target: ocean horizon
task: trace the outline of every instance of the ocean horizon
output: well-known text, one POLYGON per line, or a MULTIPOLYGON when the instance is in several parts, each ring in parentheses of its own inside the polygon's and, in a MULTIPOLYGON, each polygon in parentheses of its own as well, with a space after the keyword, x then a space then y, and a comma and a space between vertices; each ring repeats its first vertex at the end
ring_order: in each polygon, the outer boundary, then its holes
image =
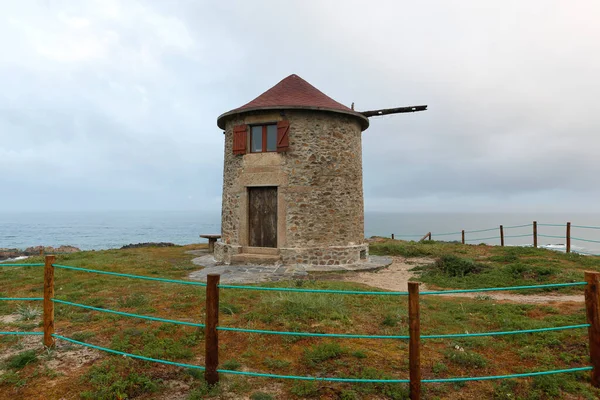
MULTIPOLYGON (((82 212, 26 212, 0 213, 0 248, 12 248, 23 249, 33 246, 51 246, 70 245, 85 250, 98 250, 118 248, 128 244, 147 242, 169 242, 181 245, 206 242, 198 234, 220 233, 220 213, 200 211, 86 211, 82 212)), ((461 231, 465 229, 467 243, 476 244, 483 243, 499 245, 499 225, 504 225, 505 245, 532 245, 532 221, 538 221, 538 245, 564 250, 566 222, 572 222, 572 250, 588 253, 600 253, 600 229, 592 229, 600 226, 600 213, 461 213, 439 212, 423 213, 365 212, 365 237, 379 236, 390 237, 393 233, 397 239, 416 240, 431 231, 434 240, 461 241, 461 231)))

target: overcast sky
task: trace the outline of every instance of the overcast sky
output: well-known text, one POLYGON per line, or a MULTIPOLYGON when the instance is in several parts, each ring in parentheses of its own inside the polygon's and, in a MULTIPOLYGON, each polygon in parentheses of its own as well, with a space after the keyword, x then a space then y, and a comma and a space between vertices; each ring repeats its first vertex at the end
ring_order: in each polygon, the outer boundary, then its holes
POLYGON ((223 135, 216 125, 217 115, 246 103, 288 75, 296 73, 334 99, 362 110, 428 103, 429 111, 372 118, 370 128, 363 133, 365 208, 371 211, 599 211, 600 199, 600 3, 594 0, 441 1, 218 1, 30 1, 1 2, 0 13, 0 211, 164 209, 171 210, 220 210, 223 148, 223 135))

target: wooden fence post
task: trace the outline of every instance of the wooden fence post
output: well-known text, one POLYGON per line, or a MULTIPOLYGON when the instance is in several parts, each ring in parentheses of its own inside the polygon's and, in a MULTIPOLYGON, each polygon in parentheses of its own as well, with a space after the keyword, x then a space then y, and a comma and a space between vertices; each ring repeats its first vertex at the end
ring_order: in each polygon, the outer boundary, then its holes
POLYGON ((52 335, 54 334, 54 304, 52 300, 54 296, 54 268, 52 265, 55 261, 55 256, 51 255, 45 257, 44 276, 43 324, 44 335, 43 336, 43 342, 46 347, 51 348, 55 346, 55 339, 52 335))
POLYGON ((429 235, 429 239, 431 242, 432 238, 432 235, 430 231, 429 233, 428 237, 429 235))
POLYGON ((391 239, 394 240, 394 233, 391 234, 391 239))
POLYGON ((533 244, 534 248, 537 248, 538 246, 537 237, 538 239, 537 230, 537 221, 533 221, 533 244))
POLYGON ((462 244, 465 244, 465 230, 462 230, 462 244))
POLYGON ((590 326, 588 327, 590 360, 593 368, 591 372, 591 384, 595 387, 600 387, 600 273, 585 271, 585 280, 587 284, 585 288, 585 304, 586 308, 587 322, 590 326))
POLYGON ((571 249, 571 222, 567 222, 566 231, 566 253, 570 253, 571 249))
POLYGON ((505 244, 504 241, 504 234, 503 225, 500 225, 500 235, 501 241, 501 245, 503 248, 505 244))
POLYGON ((408 282, 409 312, 409 352, 410 384, 410 400, 419 400, 421 391, 421 379, 420 356, 420 321, 419 298, 419 283, 415 282, 408 282))
POLYGON ((207 274, 206 299, 205 334, 205 380, 210 386, 219 382, 219 376, 217 371, 219 362, 218 355, 219 346, 218 345, 218 332, 217 330, 219 314, 219 290, 218 285, 220 281, 220 274, 207 274))

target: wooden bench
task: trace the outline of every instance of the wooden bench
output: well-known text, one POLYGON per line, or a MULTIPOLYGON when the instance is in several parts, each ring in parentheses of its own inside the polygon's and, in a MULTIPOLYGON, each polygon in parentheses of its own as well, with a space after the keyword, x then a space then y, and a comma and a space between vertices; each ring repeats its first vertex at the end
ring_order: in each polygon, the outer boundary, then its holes
POLYGON ((208 239, 209 244, 208 248, 210 253, 214 253, 214 244, 216 243, 217 239, 221 239, 221 235, 217 234, 200 234, 199 237, 208 239))

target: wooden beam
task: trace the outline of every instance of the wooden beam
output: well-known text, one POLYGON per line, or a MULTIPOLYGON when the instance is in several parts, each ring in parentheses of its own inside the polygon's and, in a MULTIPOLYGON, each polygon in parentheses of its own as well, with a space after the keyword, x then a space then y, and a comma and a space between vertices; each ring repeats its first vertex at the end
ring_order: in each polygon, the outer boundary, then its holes
POLYGON ((219 382, 219 376, 217 371, 219 362, 218 353, 218 331, 217 331, 219 312, 219 290, 218 285, 220 281, 220 274, 207 274, 205 322, 205 380, 210 386, 219 382))
POLYGON ((593 271, 594 272, 585 271, 585 280, 587 284, 585 288, 585 304, 586 308, 587 322, 590 326, 588 327, 589 343, 589 350, 591 363, 594 369, 591 372, 591 384, 595 387, 600 387, 600 273, 593 271))
POLYGON ((359 112, 366 117, 380 116, 385 115, 392 114, 405 113, 423 111, 427 110, 427 105, 418 105, 420 106, 415 106, 401 107, 385 109, 374 110, 359 112))
POLYGON ((55 340, 53 336, 54 332, 54 304, 52 300, 54 296, 54 268, 52 264, 55 262, 55 256, 50 255, 45 257, 44 278, 44 289, 43 312, 43 327, 44 331, 43 340, 44 345, 48 348, 53 348, 55 345, 55 340))
POLYGON ((566 231, 566 253, 570 253, 571 251, 571 222, 567 222, 566 231))
POLYGON ((419 283, 415 282, 408 282, 409 316, 409 356, 410 400, 419 400, 421 392, 420 338, 420 324, 419 289, 419 283))

